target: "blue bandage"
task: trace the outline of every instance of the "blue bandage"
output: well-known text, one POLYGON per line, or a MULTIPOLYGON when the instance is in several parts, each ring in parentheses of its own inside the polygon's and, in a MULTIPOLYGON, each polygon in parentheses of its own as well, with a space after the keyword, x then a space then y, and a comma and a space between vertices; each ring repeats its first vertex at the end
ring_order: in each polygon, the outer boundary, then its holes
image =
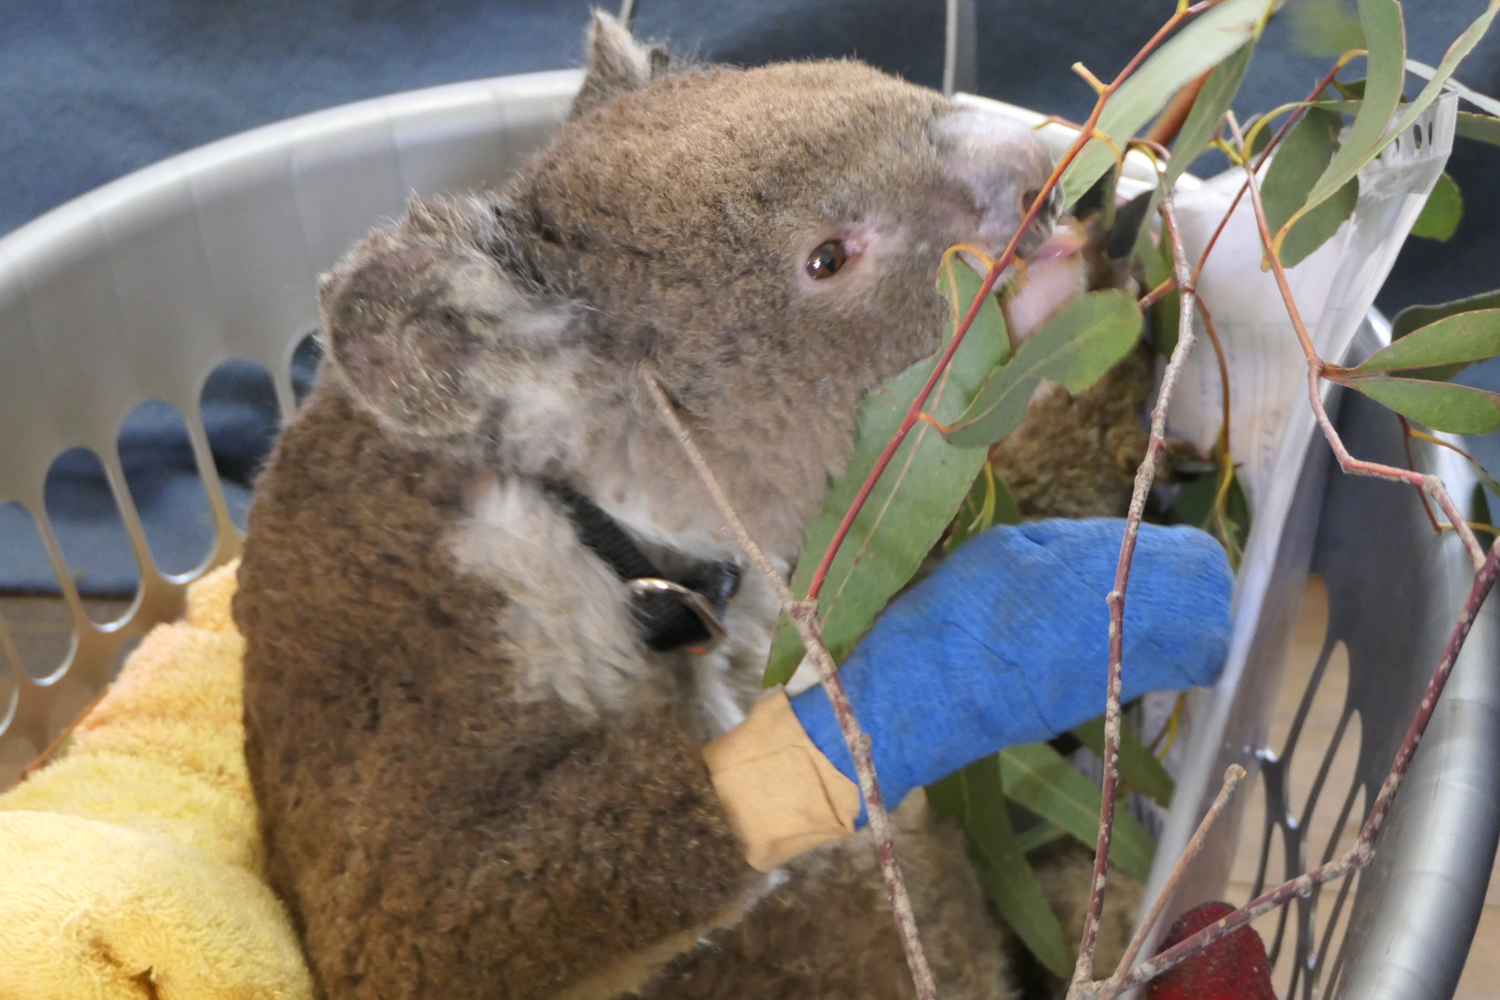
MULTIPOLYGON (((1000 748, 1051 738, 1101 714, 1106 701, 1109 615, 1106 599, 1113 586, 1124 527, 1122 519, 1042 521, 995 528, 967 542, 932 575, 888 608, 839 671, 862 729, 870 736, 884 799, 893 806, 909 792, 1000 748)), ((1124 626, 1123 699, 1128 700, 1150 691, 1213 684, 1226 658, 1230 633, 1229 605, 1233 579, 1222 548, 1207 534, 1194 528, 1142 525, 1128 585, 1124 626)), ((817 686, 793 698, 792 707, 811 739, 844 774, 855 780, 852 761, 825 692, 817 686)))

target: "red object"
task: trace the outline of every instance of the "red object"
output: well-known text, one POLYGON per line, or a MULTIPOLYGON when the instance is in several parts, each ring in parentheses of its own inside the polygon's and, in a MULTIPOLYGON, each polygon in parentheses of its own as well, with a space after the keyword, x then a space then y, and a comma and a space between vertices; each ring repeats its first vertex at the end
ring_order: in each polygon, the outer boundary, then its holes
MULTIPOLYGON (((1261 937, 1247 924, 1186 960, 1150 983, 1147 990, 1147 1000, 1276 1000, 1271 979, 1271 968, 1261 937)), ((1159 954, 1205 927, 1235 912, 1235 907, 1223 902, 1208 902, 1188 911, 1174 923, 1158 950, 1159 954)))

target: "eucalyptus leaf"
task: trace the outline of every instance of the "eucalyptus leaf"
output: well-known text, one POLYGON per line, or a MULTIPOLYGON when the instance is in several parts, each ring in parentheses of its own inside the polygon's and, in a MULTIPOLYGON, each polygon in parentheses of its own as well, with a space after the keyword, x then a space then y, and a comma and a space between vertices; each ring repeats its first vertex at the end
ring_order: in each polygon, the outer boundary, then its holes
POLYGON ((1030 399, 1041 378, 1059 382, 1075 393, 1095 383, 1137 344, 1144 321, 1131 292, 1115 289, 1087 293, 1066 304, 1017 351, 1014 360, 992 373, 967 409, 944 431, 950 443, 962 447, 980 447, 999 441, 1018 427, 1026 416, 1030 399))
POLYGON ((926 787, 929 804, 938 813, 955 818, 966 831, 974 866, 982 886, 1000 914, 1042 964, 1061 978, 1071 974, 1073 954, 1017 839, 1006 808, 1000 768, 995 755, 990 755, 926 787))
POLYGON ((1466 364, 1500 354, 1500 307, 1454 314, 1413 331, 1373 354, 1353 370, 1361 374, 1421 368, 1439 365, 1466 364))
POLYGON ((1398 313, 1392 322, 1392 340, 1398 340, 1416 330, 1427 326, 1447 317, 1466 312, 1481 310, 1500 309, 1500 289, 1486 293, 1438 304, 1409 306, 1398 313))
POLYGON ((1030 826, 1016 833, 1019 849, 1025 854, 1029 855, 1033 852, 1069 836, 1068 832, 1050 821, 1038 819, 1030 826))
MULTIPOLYGON (((1451 77, 1450 75, 1447 82, 1447 87, 1457 93, 1465 100, 1491 115, 1500 116, 1500 100, 1477 92, 1451 77)), ((1429 81, 1439 73, 1438 69, 1427 64, 1409 58, 1405 64, 1408 71, 1429 81)))
MULTIPOLYGON (((1296 214, 1338 151, 1338 138, 1344 122, 1337 111, 1315 106, 1309 108, 1287 135, 1273 158, 1262 187, 1262 195, 1269 230, 1275 234, 1296 214)), ((1280 251, 1282 264, 1288 268, 1299 263, 1331 237, 1352 213, 1358 198, 1358 178, 1350 180, 1337 194, 1299 220, 1287 233, 1280 251)))
POLYGON ((1326 169, 1338 147, 1338 137, 1343 124, 1342 117, 1334 111, 1315 106, 1308 108, 1284 138, 1271 162, 1261 186, 1261 196, 1269 228, 1273 234, 1281 228, 1304 202, 1319 178, 1326 169))
MULTIPOLYGON (((1293 221, 1339 191, 1383 148, 1389 123, 1402 97, 1405 74, 1405 37, 1401 9, 1396 0, 1359 0, 1361 26, 1367 41, 1367 72, 1362 103, 1345 140, 1309 190, 1307 198, 1287 219, 1293 221)), ((1284 224, 1273 229, 1273 235, 1280 241, 1284 224)))
MULTIPOLYGON (((1045 819, 1062 827, 1081 842, 1092 848, 1097 840, 1101 802, 1101 789, 1073 767, 1069 761, 1045 743, 1034 743, 1009 748, 999 753, 1000 767, 1005 795, 1045 819)), ((1124 809, 1117 809, 1109 861, 1142 882, 1148 878, 1155 847, 1154 838, 1124 809)))
POLYGON ((1255 36, 1213 69, 1198 96, 1172 147, 1172 158, 1167 169, 1164 182, 1166 188, 1171 189, 1181 175, 1214 138, 1218 131, 1221 120, 1238 92, 1255 49, 1256 39, 1255 36))
MULTIPOLYGON (((1100 117, 1097 125, 1122 151, 1127 141, 1156 116, 1183 86, 1227 60, 1244 45, 1259 34, 1275 0, 1227 0, 1195 18, 1151 56, 1113 93, 1100 117)), ((1072 206, 1116 160, 1109 145, 1095 138, 1085 146, 1063 175, 1062 182, 1066 205, 1072 206)))
MULTIPOLYGON (((985 450, 952 446, 925 421, 913 427, 868 498, 831 567, 819 598, 824 640, 837 661, 845 657, 893 595, 910 579, 954 516, 987 456, 985 450)), ((796 594, 806 594, 813 574, 846 511, 937 363, 937 354, 887 381, 860 404, 855 447, 842 476, 832 484, 823 507, 810 523, 791 585, 796 594)), ((925 406, 937 421, 950 422, 963 412, 992 372, 1009 358, 1009 338, 998 303, 992 294, 985 298, 968 333, 925 406)), ((946 256, 939 288, 949 296, 952 316, 945 344, 974 299, 984 279, 952 254, 946 256)), ((805 651, 791 620, 781 616, 763 683, 768 686, 784 682, 792 676, 805 651)))
MULTIPOLYGON (((1150 337, 1152 348, 1164 358, 1169 357, 1175 348, 1180 331, 1180 292, 1174 288, 1150 307, 1150 337)), ((1144 227, 1135 248, 1146 276, 1147 283, 1154 289, 1173 275, 1174 264, 1169 240, 1163 239, 1154 243, 1148 228, 1144 227)))
MULTIPOLYGON (((1175 785, 1171 776, 1141 740, 1134 727, 1127 720, 1121 719, 1119 765, 1120 778, 1131 785, 1140 793, 1164 808, 1170 808, 1175 785)), ((1072 730, 1073 735, 1103 761, 1104 755, 1104 720, 1102 716, 1072 730)))
POLYGON ((1358 201, 1358 177, 1352 179, 1337 192, 1305 214, 1292 225, 1281 244, 1280 259, 1284 267, 1295 267, 1330 239, 1352 215, 1358 201))
POLYGON ((1449 174, 1443 173, 1438 179, 1411 231, 1411 235, 1445 242, 1453 236, 1463 216, 1463 200, 1459 187, 1449 174))
MULTIPOLYGON (((1500 497, 1500 484, 1479 465, 1471 461, 1471 465, 1481 474, 1481 482, 1475 484, 1472 496, 1470 514, 1471 520, 1481 524, 1494 525, 1487 496, 1486 489, 1500 497)), ((1494 544, 1495 538, 1494 533, 1486 531, 1476 531, 1476 539, 1485 549, 1494 544)))
MULTIPOLYGON (((1237 475, 1232 476, 1222 510, 1218 504, 1220 474, 1217 469, 1212 475, 1201 475, 1181 485, 1168 513, 1168 523, 1189 525, 1210 532, 1225 548, 1232 568, 1237 569, 1248 538, 1251 522, 1248 503, 1237 475)), ((1222 458, 1216 447, 1215 458, 1222 463, 1222 458)))
POLYGON ((1473 519, 1492 524, 1487 500, 1484 493, 1486 489, 1500 498, 1500 481, 1496 480, 1495 476, 1479 463, 1466 455, 1465 459, 1478 480, 1475 488, 1474 503, 1475 509, 1470 513, 1473 519))
POLYGON ((1364 37, 1359 21, 1349 13, 1342 0, 1302 0, 1287 7, 1287 14, 1291 22, 1291 37, 1294 50, 1308 55, 1323 56, 1336 56, 1348 50, 1364 47, 1364 37))
POLYGON ((1396 378, 1373 375, 1343 379, 1343 383, 1363 393, 1393 410, 1434 430, 1463 434, 1484 434, 1500 430, 1500 394, 1449 383, 1407 378, 1396 378))
POLYGON ((1005 481, 995 473, 990 463, 986 462, 982 466, 953 523, 953 529, 944 544, 945 553, 950 554, 965 542, 996 525, 1021 523, 1022 515, 1005 481))
POLYGON ((1460 111, 1457 117, 1456 132, 1458 136, 1500 146, 1500 118, 1460 111))
POLYGON ((1417 97, 1403 106, 1393 125, 1386 127, 1400 99, 1406 64, 1404 57, 1404 31, 1401 27, 1399 5, 1392 0, 1361 0, 1361 18, 1370 51, 1365 99, 1350 134, 1309 198, 1303 212, 1335 193, 1394 138, 1409 131, 1416 119, 1440 96, 1460 62, 1469 55, 1488 30, 1500 9, 1500 0, 1489 0, 1484 11, 1451 45, 1417 97), (1389 63, 1399 45, 1401 52, 1400 66, 1393 70, 1389 63), (1394 12, 1395 30, 1390 25, 1394 12))

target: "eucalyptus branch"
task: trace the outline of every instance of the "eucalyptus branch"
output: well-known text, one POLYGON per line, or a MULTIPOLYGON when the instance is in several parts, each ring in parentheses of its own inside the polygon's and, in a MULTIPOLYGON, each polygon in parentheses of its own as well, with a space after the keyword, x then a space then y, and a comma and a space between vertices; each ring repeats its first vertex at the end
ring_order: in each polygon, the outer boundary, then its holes
POLYGON ((1183 3, 1110 83, 1100 87, 1095 105, 1088 118, 1080 127, 1079 136, 1060 159, 1024 215, 1002 254, 992 264, 968 312, 955 328, 954 335, 922 389, 916 396, 898 428, 877 460, 835 532, 811 579, 807 599, 816 601, 839 549, 877 482, 912 428, 921 421, 922 410, 937 383, 947 371, 953 357, 972 325, 984 300, 993 290, 1000 276, 1014 261, 1019 242, 1031 226, 1066 170, 1094 137, 1097 124, 1109 100, 1155 48, 1185 20, 1219 5, 1224 0, 1204 0, 1191 6, 1183 3))
MULTIPOLYGON (((1455 530, 1468 535, 1464 543, 1471 556, 1478 552, 1477 569, 1469 594, 1386 779, 1354 846, 1345 854, 1289 880, 1126 973, 1102 983, 1084 983, 1075 978, 1072 1000, 1109 1000, 1152 979, 1252 921, 1323 884, 1363 869, 1374 856, 1375 843, 1392 803, 1483 602, 1493 588, 1500 565, 1500 541, 1492 545, 1486 557, 1465 522, 1455 517, 1455 530)), ((1317 354, 1298 311, 1277 252, 1273 247, 1253 165, 1244 157, 1247 176, 1244 190, 1251 196, 1263 245, 1299 340, 1308 359, 1311 406, 1344 471, 1418 485, 1452 516, 1453 504, 1440 478, 1353 459, 1348 454, 1322 405, 1319 389, 1326 365, 1317 354)), ((1243 137, 1232 113, 1226 118, 1243 152, 1243 137)), ((1179 245, 1174 242, 1174 262, 1181 266, 1179 245)), ((1190 285, 1184 291, 1184 301, 1191 296, 1190 285)), ((1152 924, 1156 914, 1147 917, 1152 924)), ((1106 761, 1106 780, 1110 769, 1106 761)))
POLYGON ((1221 789, 1154 900, 1148 912, 1140 923, 1120 960, 1109 984, 1117 984, 1129 970, 1151 931, 1174 896, 1177 884, 1200 852, 1207 834, 1247 773, 1239 764, 1231 764, 1226 770, 1221 789))
MULTIPOLYGON (((1273 152, 1305 112, 1305 106, 1316 100, 1332 83, 1346 61, 1342 60, 1310 91, 1300 110, 1292 115, 1281 125, 1257 158, 1254 167, 1257 172, 1263 167, 1273 152)), ((1193 269, 1193 281, 1198 280, 1207 261, 1229 221, 1249 188, 1248 179, 1241 187, 1207 242, 1198 262, 1193 269)), ((1248 159, 1251 154, 1246 150, 1243 159, 1248 159)))
POLYGON ((1107 599, 1110 610, 1109 643, 1109 673, 1105 716, 1100 823, 1089 902, 1069 996, 1080 995, 1090 987, 1105 887, 1109 848, 1112 840, 1120 740, 1124 613, 1130 570, 1145 506, 1160 455, 1164 451, 1166 415, 1180 371, 1195 342, 1193 313, 1196 295, 1175 214, 1172 191, 1164 191, 1161 206, 1164 232, 1170 241, 1178 284, 1181 290, 1178 340, 1162 377, 1161 388, 1153 411, 1147 448, 1136 475, 1113 588, 1107 599))
POLYGON ((1136 967, 1116 983, 1113 979, 1096 993, 1085 994, 1089 1000, 1106 1000, 1147 982, 1267 912, 1286 904, 1294 897, 1307 895, 1313 888, 1364 868, 1374 856, 1374 844, 1396 793, 1480 609, 1494 585, 1500 565, 1500 543, 1492 545, 1487 556, 1477 572, 1469 594, 1390 771, 1354 846, 1337 860, 1319 866, 1283 884, 1136 967))
MULTIPOLYGON (((1270 232, 1255 170, 1247 165, 1247 184, 1265 252, 1296 334, 1308 362, 1308 386, 1310 402, 1317 421, 1344 472, 1416 485, 1433 498, 1449 518, 1477 569, 1486 557, 1473 532, 1449 495, 1440 477, 1353 458, 1346 449, 1323 404, 1320 389, 1329 366, 1318 354, 1298 309, 1270 232)), ((1243 136, 1231 111, 1226 117, 1237 141, 1243 149, 1243 136)))
POLYGON ((862 732, 832 658, 821 636, 815 600, 799 601, 744 525, 719 481, 674 411, 664 391, 649 373, 643 378, 665 424, 671 429, 717 506, 731 535, 775 592, 783 608, 795 624, 829 698, 855 766, 883 876, 884 884, 919 1000, 936 1000, 936 986, 919 937, 909 896, 895 851, 893 835, 872 758, 870 737, 862 732))

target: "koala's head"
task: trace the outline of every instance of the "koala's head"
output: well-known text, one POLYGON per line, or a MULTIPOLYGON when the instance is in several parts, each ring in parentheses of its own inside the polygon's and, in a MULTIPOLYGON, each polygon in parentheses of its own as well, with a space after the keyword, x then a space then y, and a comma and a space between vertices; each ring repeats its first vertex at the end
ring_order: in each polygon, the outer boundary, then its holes
MULTIPOLYGON (((660 50, 640 46, 608 15, 597 14, 590 33, 589 72, 567 123, 496 198, 450 200, 417 207, 399 225, 369 238, 324 284, 325 333, 334 367, 361 400, 395 430, 449 441, 488 439, 506 462, 579 480, 606 509, 628 507, 625 466, 645 459, 675 473, 682 465, 640 389, 642 372, 657 378, 772 550, 794 554, 805 521, 848 456, 858 401, 873 387, 939 347, 947 314, 935 284, 944 249, 965 242, 996 256, 1011 238, 1053 164, 1029 131, 850 61, 779 64, 755 69, 674 67, 660 50)), ((1023 256, 1046 240, 1057 213, 1053 203, 1020 242, 1023 256)))

